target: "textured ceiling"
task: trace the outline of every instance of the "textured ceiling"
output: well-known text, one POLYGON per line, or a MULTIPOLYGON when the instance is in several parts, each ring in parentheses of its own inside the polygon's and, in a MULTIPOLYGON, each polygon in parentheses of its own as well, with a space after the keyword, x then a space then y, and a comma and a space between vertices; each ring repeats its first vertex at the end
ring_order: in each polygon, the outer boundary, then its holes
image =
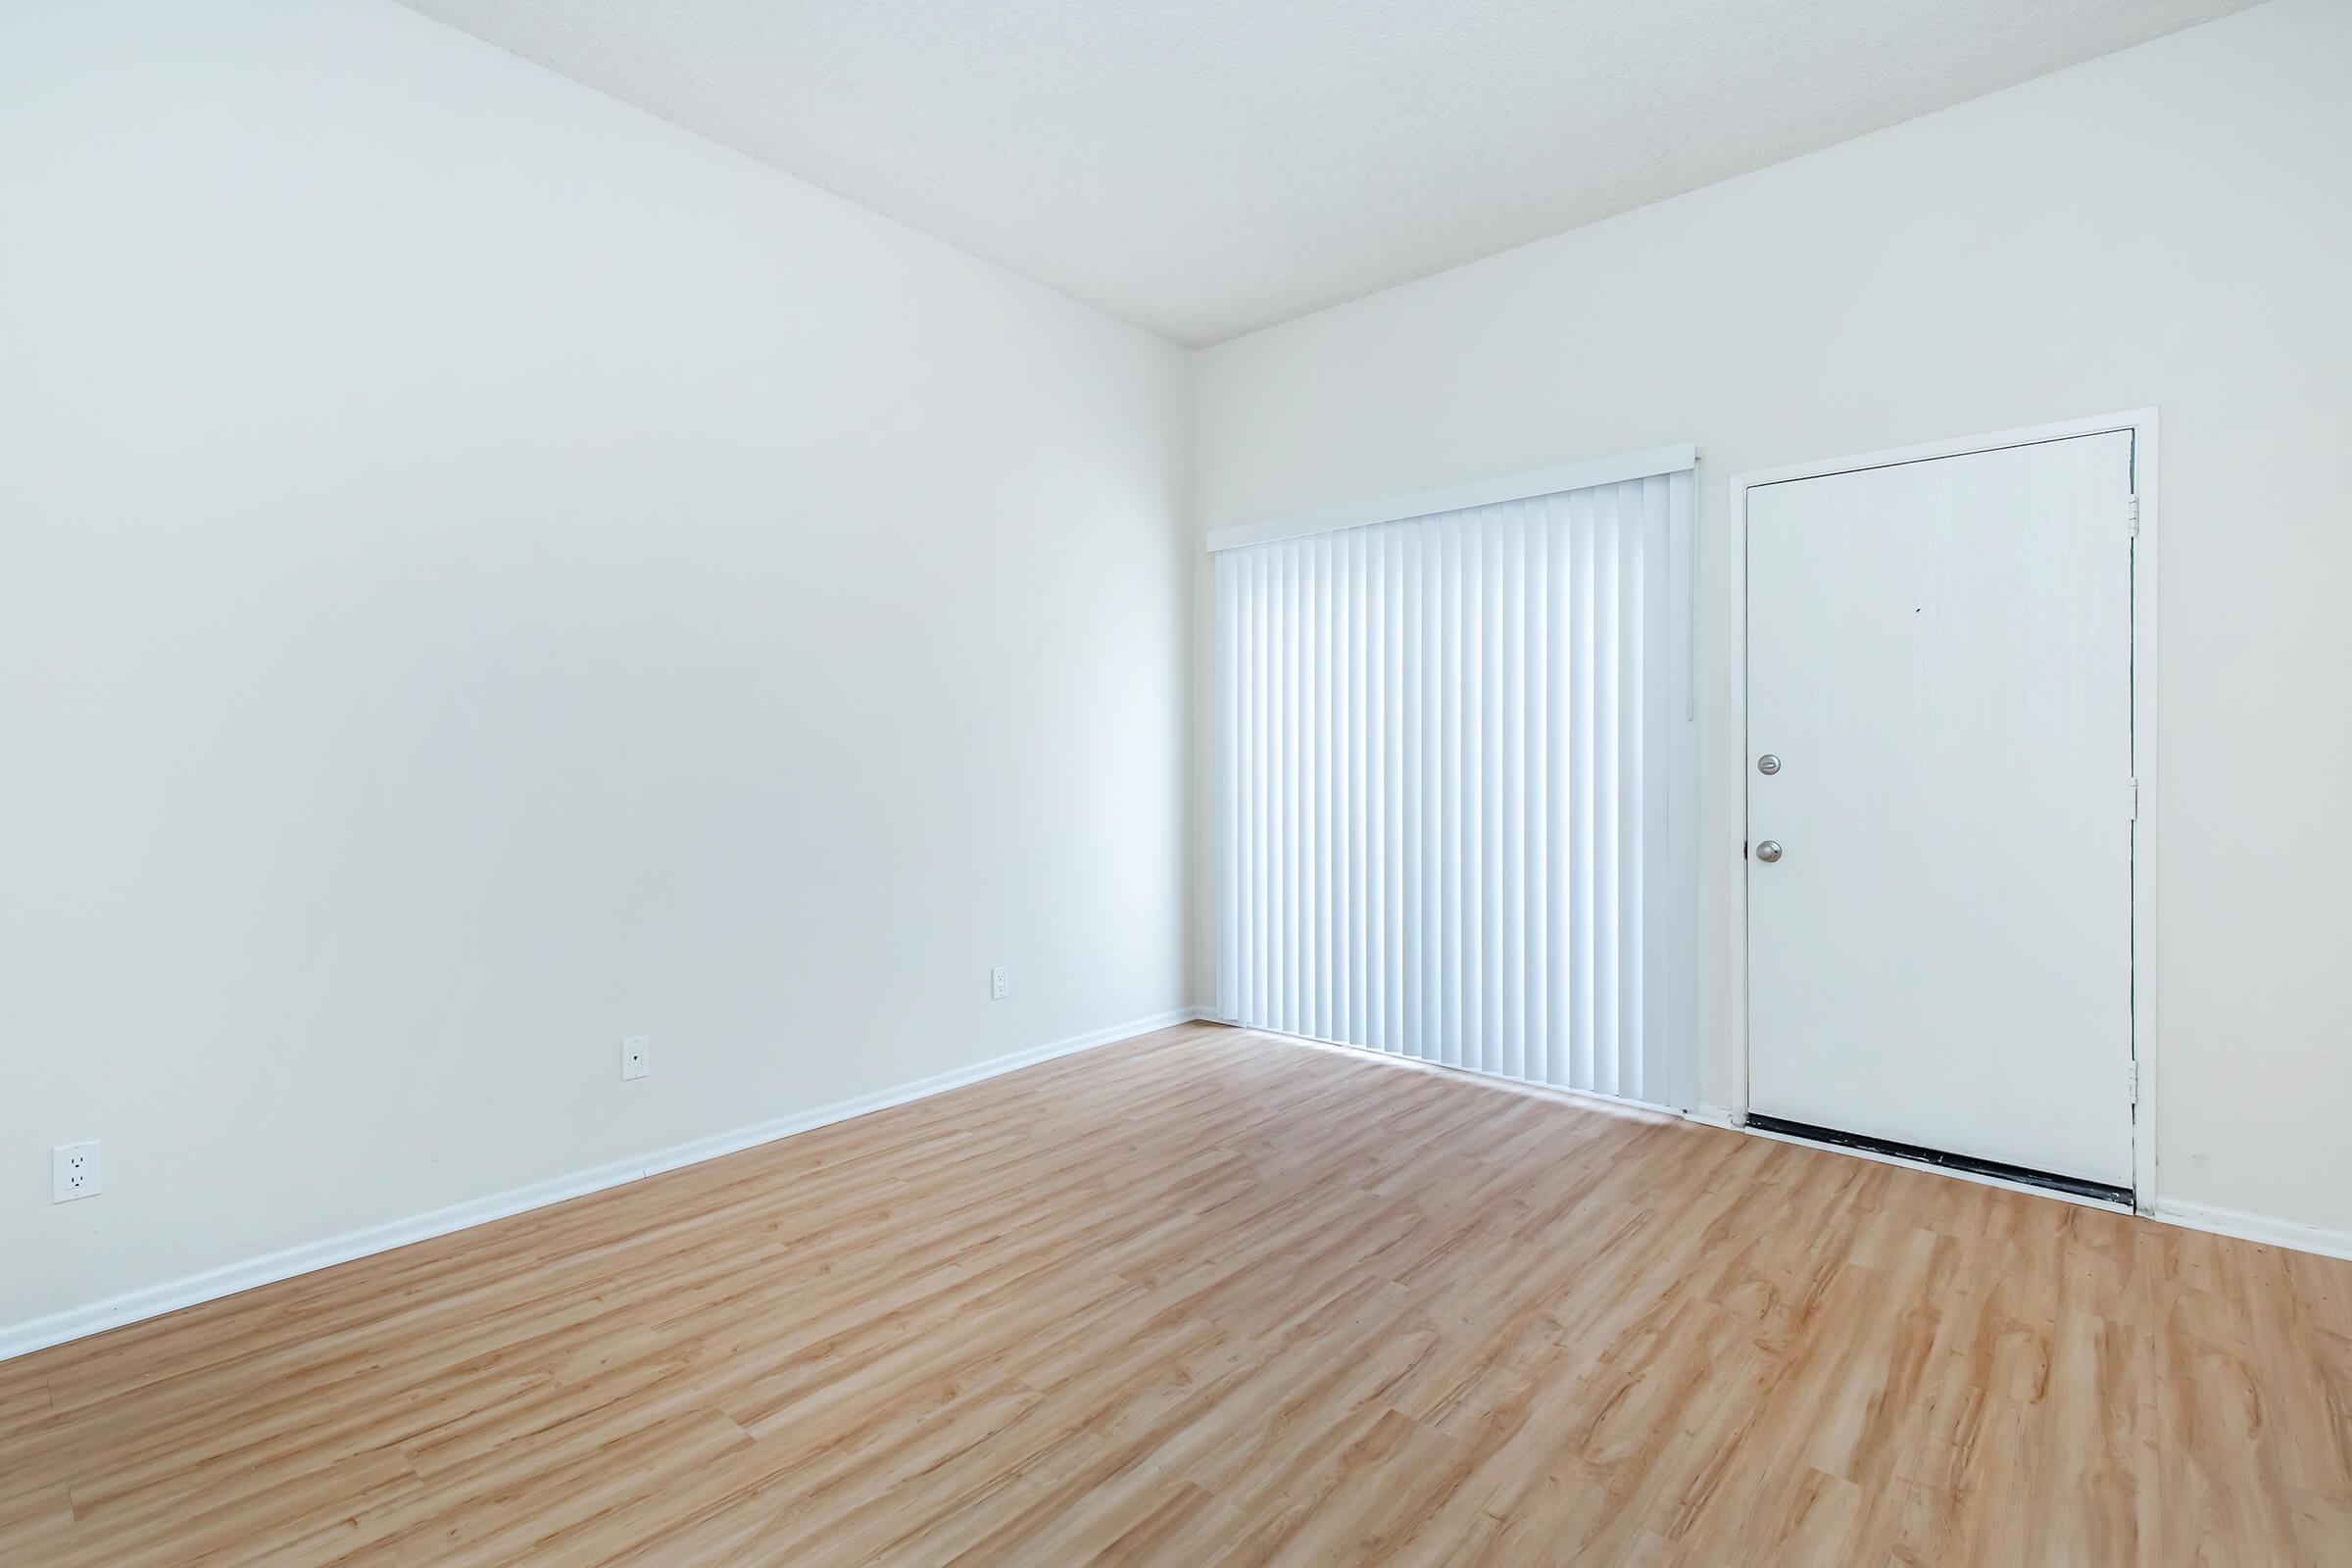
POLYGON ((2227 13, 2252 0, 405 0, 416 9, 1184 344, 1205 344, 1752 170, 2227 13))

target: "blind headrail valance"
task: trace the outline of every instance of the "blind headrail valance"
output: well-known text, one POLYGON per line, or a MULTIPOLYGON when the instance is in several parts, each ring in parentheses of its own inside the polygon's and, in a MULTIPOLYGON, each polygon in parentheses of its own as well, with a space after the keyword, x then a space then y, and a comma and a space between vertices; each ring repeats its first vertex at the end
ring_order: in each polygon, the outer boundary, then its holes
POLYGON ((1468 482, 1384 500, 1345 504, 1302 514, 1210 530, 1206 547, 1212 553, 1264 543, 1424 516, 1693 469, 1699 454, 1694 443, 1683 442, 1609 458, 1468 482))

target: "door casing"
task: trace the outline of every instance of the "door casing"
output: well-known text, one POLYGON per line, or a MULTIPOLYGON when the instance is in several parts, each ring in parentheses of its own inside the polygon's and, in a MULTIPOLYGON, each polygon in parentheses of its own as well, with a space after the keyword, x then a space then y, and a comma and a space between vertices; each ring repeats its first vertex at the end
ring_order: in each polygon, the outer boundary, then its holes
POLYGON ((1739 754, 1728 760, 1740 801, 1742 893, 1738 903, 1736 957, 1739 974, 1733 1103, 1725 1107, 1729 1120, 1744 1126, 1748 1115, 1750 1064, 1748 878, 1745 770, 1751 746, 1747 730, 1747 497, 1758 486, 2086 435, 2131 431, 2139 527, 2132 550, 2132 758, 2138 802, 2132 825, 2132 1043, 2136 1084, 2132 1122, 2134 1203, 2140 1213, 2154 1212, 2157 1183, 2156 1144, 2155 890, 2159 791, 2157 777, 2158 412, 2149 409, 1735 474, 1728 483, 1735 578, 1732 690, 1738 716, 1739 754))

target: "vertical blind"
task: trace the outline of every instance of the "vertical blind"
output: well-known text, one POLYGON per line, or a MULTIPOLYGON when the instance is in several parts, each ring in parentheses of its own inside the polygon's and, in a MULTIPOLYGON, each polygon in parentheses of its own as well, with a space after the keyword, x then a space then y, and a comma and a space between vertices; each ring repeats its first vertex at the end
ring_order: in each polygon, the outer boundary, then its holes
POLYGON ((1681 471, 1222 550, 1216 556, 1218 1010, 1237 1022, 1539 1083, 1679 1104, 1691 1073, 1692 819, 1690 472, 1681 471))

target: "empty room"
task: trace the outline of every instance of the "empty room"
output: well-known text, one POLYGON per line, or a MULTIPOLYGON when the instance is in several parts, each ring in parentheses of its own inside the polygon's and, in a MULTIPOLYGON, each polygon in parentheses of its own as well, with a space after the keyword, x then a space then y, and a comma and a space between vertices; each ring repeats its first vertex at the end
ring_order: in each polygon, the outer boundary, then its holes
POLYGON ((2352 5, 2342 0, 0 0, 0 1566, 341 1565, 1670 1568, 2352 1568, 2352 5))

